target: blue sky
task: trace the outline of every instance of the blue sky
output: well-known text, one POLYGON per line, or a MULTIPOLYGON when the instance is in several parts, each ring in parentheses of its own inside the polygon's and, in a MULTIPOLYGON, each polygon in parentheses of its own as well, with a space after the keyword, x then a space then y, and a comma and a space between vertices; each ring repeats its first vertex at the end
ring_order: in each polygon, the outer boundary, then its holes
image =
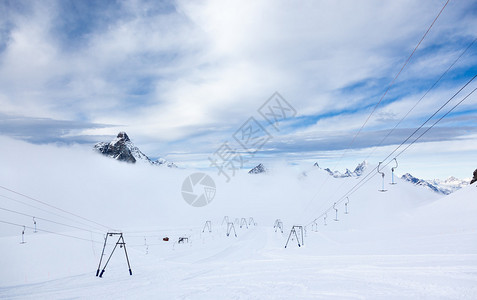
MULTIPOLYGON (((123 129, 145 153, 152 157, 165 157, 184 167, 207 167, 209 155, 225 142, 231 140, 234 132, 250 117, 260 118, 256 110, 277 90, 296 110, 297 114, 283 123, 278 132, 267 126, 274 137, 257 154, 250 164, 278 160, 307 164, 318 161, 323 165, 340 169, 351 168, 365 158, 375 163, 381 160, 477 72, 477 44, 473 45, 382 145, 373 149, 476 37, 477 5, 474 1, 450 1, 430 32, 342 160, 338 161, 386 89, 446 1, 216 1, 136 1, 0 1, 0 134, 36 143, 78 143, 88 147, 98 141, 108 140, 123 129)), ((477 150, 476 113, 477 95, 473 95, 401 157, 411 173, 423 177, 469 176, 476 167, 470 165, 477 150)), ((462 95, 476 87, 477 82, 472 82, 462 95)))

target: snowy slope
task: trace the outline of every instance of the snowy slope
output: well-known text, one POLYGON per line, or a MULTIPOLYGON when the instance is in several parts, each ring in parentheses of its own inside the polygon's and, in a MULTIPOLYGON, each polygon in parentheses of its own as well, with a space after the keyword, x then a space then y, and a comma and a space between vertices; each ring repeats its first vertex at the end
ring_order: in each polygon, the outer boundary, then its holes
MULTIPOLYGON (((306 225, 330 206, 347 190, 355 185, 359 178, 332 178, 326 171, 316 168, 302 177, 302 169, 276 168, 266 176, 250 176, 245 169, 227 183, 213 172, 209 173, 217 185, 216 198, 208 206, 197 208, 190 206, 181 198, 180 190, 183 180, 193 171, 135 166, 104 159, 83 149, 31 145, 3 139, 19 150, 8 158, 0 157, 0 162, 6 172, 0 173, 1 185, 24 193, 124 232, 134 276, 129 276, 124 255, 120 251, 115 253, 102 279, 94 277, 99 260, 105 228, 93 228, 91 233, 38 221, 39 228, 86 239, 82 240, 41 232, 26 231, 26 244, 20 244, 21 228, 0 224, 0 298, 19 299, 99 298, 210 299, 410 299, 475 299, 477 295, 477 223, 476 186, 468 186, 444 198, 400 179, 396 185, 386 185, 388 192, 382 193, 377 191, 381 186, 381 178, 376 176, 350 197, 348 208, 349 214, 344 214, 344 203, 338 205, 338 221, 334 221, 334 211, 328 215, 326 227, 322 219, 317 220, 318 227, 306 226, 304 246, 298 247, 295 239, 284 249, 291 225, 306 225), (238 237, 226 236, 226 226, 221 223, 226 214, 231 220, 253 217, 258 226, 236 227, 238 237), (285 232, 274 232, 273 223, 278 217, 284 222, 285 232), (212 221, 212 233, 202 231, 206 219, 212 221), (177 244, 178 237, 190 237, 189 243, 177 244), (169 242, 161 241, 164 236, 171 238, 169 242)), ((0 206, 67 223, 71 222, 2 197, 0 206)), ((0 219, 31 226, 31 218, 0 211, 0 219)), ((0 195, 23 201, 28 200, 1 189, 0 195)))

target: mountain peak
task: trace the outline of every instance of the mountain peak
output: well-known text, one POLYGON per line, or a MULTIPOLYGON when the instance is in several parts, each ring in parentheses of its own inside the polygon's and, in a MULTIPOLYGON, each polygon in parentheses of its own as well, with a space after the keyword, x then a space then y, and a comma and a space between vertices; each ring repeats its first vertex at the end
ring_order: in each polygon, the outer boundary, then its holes
POLYGON ((358 177, 362 175, 366 169, 368 165, 368 163, 366 160, 359 164, 358 164, 354 171, 350 171, 349 169, 346 169, 345 173, 341 173, 340 171, 333 171, 328 168, 325 169, 330 175, 336 178, 356 177, 358 177))
POLYGON ((109 143, 105 142, 100 142, 94 145, 93 149, 104 155, 115 159, 120 161, 124 161, 130 163, 134 163, 138 162, 145 163, 153 165, 166 165, 169 167, 177 167, 174 163, 165 161, 167 160, 160 158, 153 162, 142 152, 132 142, 126 132, 122 131, 118 133, 116 138, 109 143))
POLYGON ((128 142, 126 141, 130 141, 130 140, 127 134, 125 133, 127 132, 122 131, 118 133, 117 138, 118 139, 128 142))
POLYGON ((464 186, 469 185, 467 181, 456 178, 452 176, 445 180, 433 179, 435 180, 426 180, 417 178, 406 172, 400 179, 411 182, 415 185, 422 186, 435 192, 440 194, 447 195, 463 187, 464 186))
POLYGON ((263 164, 261 162, 260 164, 251 169, 248 173, 251 174, 255 174, 266 173, 267 171, 263 164))

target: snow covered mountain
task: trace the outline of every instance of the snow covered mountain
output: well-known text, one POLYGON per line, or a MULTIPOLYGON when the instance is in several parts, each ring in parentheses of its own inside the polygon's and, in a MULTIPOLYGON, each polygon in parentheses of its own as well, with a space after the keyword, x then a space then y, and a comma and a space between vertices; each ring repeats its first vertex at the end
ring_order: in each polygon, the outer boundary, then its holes
POLYGON ((260 164, 251 169, 248 173, 251 174, 255 174, 266 173, 267 171, 267 170, 261 162, 260 164))
POLYGON ((469 185, 469 180, 463 180, 453 177, 452 176, 445 180, 436 179, 432 180, 426 180, 417 178, 406 172, 401 178, 402 179, 410 182, 416 185, 425 187, 435 192, 440 194, 447 195, 452 193, 456 191, 465 186, 469 185))
POLYGON ((115 159, 120 161, 124 161, 130 163, 135 163, 137 162, 160 166, 165 166, 173 168, 177 168, 177 166, 173 163, 161 158, 155 161, 153 161, 147 157, 144 153, 141 152, 139 148, 134 145, 128 136, 125 132, 119 132, 116 138, 109 143, 105 142, 100 142, 95 145, 93 149, 104 155, 115 159))
MULTIPOLYGON (((356 178, 334 178, 325 171, 308 164, 312 169, 305 178, 299 178, 286 166, 277 167, 266 176, 255 176, 239 171, 233 181, 216 180, 218 196, 212 204, 199 208, 191 206, 181 198, 181 187, 191 170, 158 168, 132 168, 82 149, 28 144, 20 141, 13 141, 16 151, 0 157, 0 165, 9 172, 0 172, 2 186, 11 187, 26 195, 40 199, 51 206, 39 207, 40 203, 25 207, 31 200, 3 189, 2 206, 9 210, 0 210, 0 261, 0 299, 117 299, 359 299, 477 299, 477 244, 475 240, 477 224, 477 188, 469 186, 444 197, 427 189, 402 182, 396 185, 388 185, 386 193, 378 192, 382 178, 374 176, 334 209, 336 201, 355 186, 356 178), (104 236, 109 228, 119 228, 123 232, 133 276, 129 273, 124 248, 117 247, 113 255, 114 241, 109 239, 104 252, 104 236), (294 224, 304 225, 304 242, 298 247, 296 237, 284 248, 294 224), (99 261, 105 262, 112 255, 103 278, 95 277, 99 261), (224 223, 225 216, 235 223, 234 234, 227 235, 229 224, 224 223), (54 206, 75 213, 80 219, 60 211, 49 212, 54 206), (272 226, 277 219, 283 221, 283 233, 272 226), (241 227, 237 223, 243 218, 247 220, 252 217, 254 222, 241 227), (181 237, 188 237, 187 243, 177 243, 181 237), (212 230, 204 230, 208 219, 212 230), (31 216, 36 216, 36 230, 31 216)), ((214 170, 209 173, 214 180, 222 178, 214 170)), ((366 171, 375 167, 371 163, 366 171)))
POLYGON ((346 169, 345 173, 342 173, 336 170, 332 172, 329 168, 323 169, 326 171, 332 176, 336 178, 356 177, 357 177, 361 176, 366 169, 369 163, 365 160, 357 166, 353 171, 348 170, 350 169, 346 169))

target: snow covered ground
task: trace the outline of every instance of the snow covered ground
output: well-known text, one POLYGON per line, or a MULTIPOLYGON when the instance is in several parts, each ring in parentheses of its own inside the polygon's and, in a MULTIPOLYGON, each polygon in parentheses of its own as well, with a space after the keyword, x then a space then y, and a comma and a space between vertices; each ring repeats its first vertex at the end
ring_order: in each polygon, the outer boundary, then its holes
MULTIPOLYGON (((180 189, 183 181, 192 171, 123 164, 77 148, 59 148, 51 146, 35 146, 11 140, 1 140, 14 145, 17 151, 1 158, 0 185, 4 186, 100 223, 123 230, 133 275, 129 275, 123 248, 115 251, 102 279, 95 276, 102 248, 103 235, 107 229, 96 225, 89 232, 37 220, 37 228, 76 237, 81 239, 26 229, 25 244, 20 244, 22 228, 0 223, 0 298, 13 299, 117 298, 150 299, 451 299, 477 299, 477 189, 475 184, 444 197, 400 180, 397 185, 388 185, 386 193, 380 193, 381 179, 377 175, 349 198, 349 214, 344 214, 343 202, 338 207, 338 221, 334 221, 334 213, 328 214, 326 227, 323 219, 317 220, 317 228, 308 225, 302 247, 294 240, 284 249, 291 226, 308 224, 356 183, 357 178, 333 178, 320 168, 313 169, 303 176, 300 168, 285 167, 275 168, 273 173, 252 175, 241 172, 228 183, 211 172, 217 186, 217 195, 212 203, 202 208, 191 207, 181 198, 180 189), (237 236, 226 236, 226 226, 221 224, 225 215, 232 219, 253 217, 257 225, 248 228, 236 226, 237 236), (273 226, 275 219, 282 219, 285 229, 284 233, 274 231, 273 226), (201 232, 206 220, 212 221, 212 232, 201 232), (189 243, 177 244, 178 237, 189 237, 189 243), (161 239, 166 236, 171 239, 167 242, 161 239)), ((5 190, 0 190, 0 207, 80 227, 90 225, 74 223, 76 218, 5 190), (48 213, 12 200, 19 200, 57 214, 48 213)), ((32 218, 0 210, 0 220, 32 226, 32 218)), ((113 245, 109 243, 107 250, 108 256, 113 245)))

